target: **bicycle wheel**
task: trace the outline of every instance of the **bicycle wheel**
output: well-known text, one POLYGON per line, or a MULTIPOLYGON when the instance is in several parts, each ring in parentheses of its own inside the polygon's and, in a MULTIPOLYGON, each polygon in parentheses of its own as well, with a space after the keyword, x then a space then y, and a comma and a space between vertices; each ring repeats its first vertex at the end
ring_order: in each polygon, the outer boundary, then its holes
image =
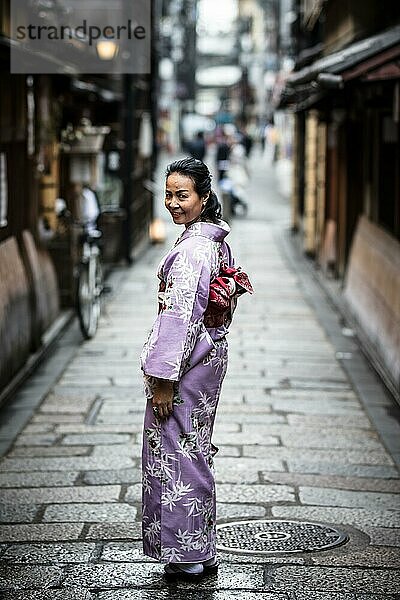
POLYGON ((80 328, 85 339, 89 339, 93 337, 97 330, 100 313, 100 300, 102 284, 101 266, 97 257, 92 257, 87 263, 83 263, 80 267, 79 275, 77 285, 77 289, 76 304, 80 328))

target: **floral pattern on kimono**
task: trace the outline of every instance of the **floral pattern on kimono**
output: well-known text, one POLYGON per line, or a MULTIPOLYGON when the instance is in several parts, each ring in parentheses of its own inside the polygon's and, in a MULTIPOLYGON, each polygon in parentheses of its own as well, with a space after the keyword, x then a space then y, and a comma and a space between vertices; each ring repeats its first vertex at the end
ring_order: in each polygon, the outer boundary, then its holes
POLYGON ((218 225, 206 223, 196 223, 186 229, 175 245, 160 264, 158 275, 161 281, 159 300, 159 312, 143 349, 141 360, 147 400, 143 437, 142 469, 143 475, 143 545, 145 554, 164 562, 201 562, 215 555, 216 533, 216 502, 213 469, 213 457, 218 449, 211 442, 214 423, 221 387, 227 369, 227 328, 206 329, 202 319, 208 303, 210 281, 216 276, 222 259, 233 265, 230 249, 224 240, 230 228, 222 222, 218 225), (155 377, 174 381, 174 412, 167 420, 160 420, 153 414, 151 402, 155 377))
POLYGON ((207 334, 202 321, 203 315, 208 303, 210 280, 218 273, 219 265, 219 243, 199 235, 193 244, 193 237, 184 238, 167 256, 160 274, 165 283, 165 290, 162 294, 162 308, 155 322, 141 357, 143 371, 148 375, 175 381, 179 380, 190 356, 199 337, 207 340, 207 334))

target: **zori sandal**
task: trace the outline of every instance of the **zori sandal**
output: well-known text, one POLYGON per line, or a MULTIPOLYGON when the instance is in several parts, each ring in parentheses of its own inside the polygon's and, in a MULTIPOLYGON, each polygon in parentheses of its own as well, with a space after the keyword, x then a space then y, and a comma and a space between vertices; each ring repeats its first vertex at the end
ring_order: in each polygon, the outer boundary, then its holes
POLYGON ((203 570, 204 575, 213 575, 218 573, 219 561, 216 557, 212 557, 214 558, 208 560, 203 563, 202 562, 203 566, 204 572, 203 570))
POLYGON ((164 576, 167 581, 174 581, 181 580, 185 581, 196 582, 200 581, 203 577, 206 571, 201 564, 198 565, 202 567, 198 572, 194 571, 185 570, 184 566, 180 567, 178 564, 170 563, 165 566, 164 571, 164 576))

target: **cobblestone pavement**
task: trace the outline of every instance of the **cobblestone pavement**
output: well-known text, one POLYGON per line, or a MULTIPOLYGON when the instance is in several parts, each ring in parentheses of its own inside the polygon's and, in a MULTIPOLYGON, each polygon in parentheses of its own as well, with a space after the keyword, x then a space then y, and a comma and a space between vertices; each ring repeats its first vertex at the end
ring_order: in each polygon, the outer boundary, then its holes
MULTIPOLYGON (((399 430, 395 407, 364 361, 356 344, 290 243, 288 232, 288 202, 278 192, 276 175, 258 155, 252 161, 253 177, 249 195, 250 211, 247 219, 234 221, 231 239, 240 263, 251 273, 256 295, 242 298, 229 336, 230 364, 222 395, 214 441, 221 449, 216 461, 219 522, 261 518, 324 522, 346 531, 350 542, 332 550, 299 554, 245 555, 221 553, 220 573, 195 586, 187 584, 167 585, 162 579, 162 566, 142 556, 140 537, 140 443, 144 400, 137 358, 155 313, 155 266, 166 247, 153 247, 131 268, 116 273, 120 281, 102 319, 100 330, 93 341, 82 343, 72 327, 46 364, 26 383, 12 404, 22 423, 31 410, 31 416, 0 463, 1 502, 0 555, 1 566, 0 585, 5 600, 142 600, 175 598, 215 600, 378 600, 400 598, 400 515, 399 496, 400 482, 393 449, 399 430), (55 360, 58 367, 65 360, 63 369, 50 367, 55 360)), ((173 226, 168 226, 169 243, 178 235, 173 226)), ((4 422, 1 437, 6 441, 8 424, 4 422)))

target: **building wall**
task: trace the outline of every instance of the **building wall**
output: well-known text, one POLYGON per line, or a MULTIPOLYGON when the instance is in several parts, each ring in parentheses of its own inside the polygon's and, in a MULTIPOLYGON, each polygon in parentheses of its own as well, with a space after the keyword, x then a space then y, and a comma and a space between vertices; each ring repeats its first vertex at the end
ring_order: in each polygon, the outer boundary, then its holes
POLYGON ((35 142, 33 133, 36 129, 30 99, 30 90, 25 76, 12 76, 3 72, 1 80, 5 83, 0 92, 0 152, 3 166, 1 187, 2 219, 0 234, 0 392, 24 364, 30 353, 40 347, 42 335, 58 316, 59 312, 58 290, 54 266, 46 249, 42 245, 38 236, 39 202, 38 177, 34 177, 37 157, 33 151, 35 142))
POLYGON ((388 371, 394 387, 399 391, 400 387, 400 243, 381 228, 362 215, 358 222, 352 246, 344 289, 344 295, 349 308, 357 323, 362 329, 369 343, 374 349, 383 365, 388 371))
POLYGON ((329 54, 348 45, 354 41, 367 37, 375 32, 394 25, 399 15, 399 6, 398 2, 389 0, 383 4, 376 0, 365 0, 361 2, 358 0, 330 0, 325 3, 323 15, 324 21, 324 54, 329 54))
MULTIPOLYGON (((342 280, 347 308, 367 351, 379 367, 393 390, 400 391, 400 314, 399 310, 400 282, 398 267, 400 263, 400 101, 400 80, 390 58, 378 47, 371 63, 357 63, 357 73, 344 78, 343 86, 321 89, 319 95, 312 96, 316 84, 307 79, 311 98, 299 94, 295 132, 295 179, 293 187, 292 224, 302 237, 304 252, 313 256, 324 272, 342 280), (388 67, 382 70, 386 60, 388 67), (301 131, 305 122, 305 134, 301 131)), ((354 41, 377 34, 400 21, 400 4, 389 3, 387 11, 382 11, 380 3, 371 0, 362 4, 354 1, 332 0, 323 4, 310 1, 306 3, 308 11, 303 27, 325 32, 320 39, 319 51, 326 56, 354 41), (323 18, 323 27, 316 22, 323 18)), ((319 57, 313 54, 308 64, 314 63, 319 57)), ((395 55, 397 45, 390 50, 395 55)))
POLYGON ((317 159, 318 137, 318 115, 317 111, 308 111, 306 118, 305 141, 305 183, 304 206, 304 250, 310 257, 315 255, 317 242, 316 237, 317 199, 317 159))
MULTIPOLYGON (((150 75, 132 76, 130 82, 132 90, 137 90, 128 99, 117 91, 113 102, 103 101, 99 96, 95 102, 93 89, 103 89, 92 84, 90 92, 74 91, 72 78, 58 75, 29 77, 9 74, 9 54, 5 45, 0 47, 0 73, 2 84, 0 91, 0 362, 0 396, 31 354, 42 347, 45 333, 60 314, 60 302, 69 307, 74 305, 75 280, 73 276, 74 264, 78 258, 77 234, 57 219, 55 209, 56 199, 61 197, 70 202, 71 174, 69 156, 61 145, 62 133, 69 122, 76 128, 82 117, 93 119, 93 125, 111 125, 114 137, 108 148, 119 153, 121 165, 116 174, 121 190, 115 206, 102 216, 106 259, 115 263, 122 258, 133 261, 139 248, 149 242, 148 231, 152 213, 152 195, 145 187, 145 181, 151 180, 154 164, 151 126, 143 133, 144 116, 152 113, 152 80, 150 75)), ((114 93, 115 77, 110 83, 105 76, 101 82, 105 87, 110 84, 110 93, 114 93)))

